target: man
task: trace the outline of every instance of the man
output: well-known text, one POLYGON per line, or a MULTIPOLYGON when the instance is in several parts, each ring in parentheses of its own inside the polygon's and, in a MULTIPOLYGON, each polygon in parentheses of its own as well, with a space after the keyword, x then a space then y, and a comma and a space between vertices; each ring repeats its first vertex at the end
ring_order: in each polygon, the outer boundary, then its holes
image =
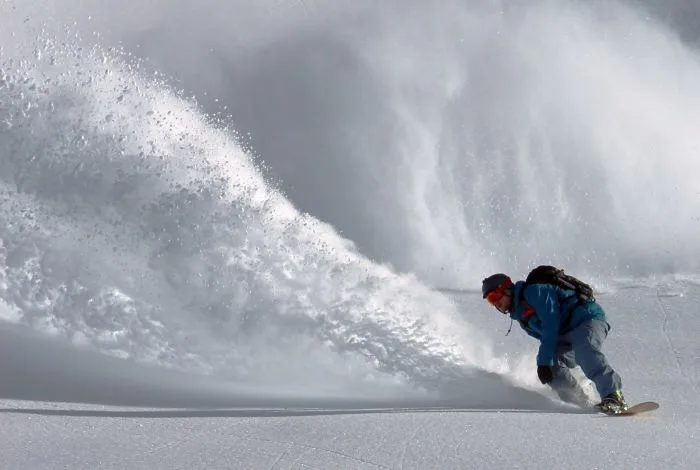
POLYGON ((606 322, 605 312, 594 299, 581 300, 576 291, 553 284, 537 283, 527 284, 523 281, 513 282, 507 275, 501 273, 488 276, 482 283, 482 297, 504 314, 509 314, 511 319, 517 321, 527 334, 541 341, 537 357, 537 374, 540 381, 551 386, 564 401, 580 402, 584 392, 569 369, 579 365, 585 374, 595 385, 602 399, 596 407, 607 414, 615 414, 627 409, 621 389, 621 377, 611 368, 601 348, 611 326, 606 322))

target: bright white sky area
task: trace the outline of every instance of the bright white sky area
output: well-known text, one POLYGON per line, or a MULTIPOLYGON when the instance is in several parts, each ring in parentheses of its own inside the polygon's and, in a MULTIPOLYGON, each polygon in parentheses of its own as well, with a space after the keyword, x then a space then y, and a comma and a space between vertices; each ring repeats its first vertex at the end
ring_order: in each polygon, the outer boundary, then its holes
MULTIPOLYGON (((697 130, 700 125, 700 65, 689 2, 644 9, 653 2, 506 1, 480 2, 208 0, 195 4, 184 0, 106 2, 31 0, 0 2, 0 468, 17 469, 303 469, 670 469, 699 469, 700 193, 697 130), (621 376, 627 402, 658 401, 661 408, 645 415, 613 419, 562 403, 536 378, 536 343, 518 329, 480 298, 480 281, 496 271, 520 278, 538 264, 555 264, 593 285, 613 327, 603 349, 621 376)), ((583 381, 591 404, 600 400, 589 382, 583 381)))

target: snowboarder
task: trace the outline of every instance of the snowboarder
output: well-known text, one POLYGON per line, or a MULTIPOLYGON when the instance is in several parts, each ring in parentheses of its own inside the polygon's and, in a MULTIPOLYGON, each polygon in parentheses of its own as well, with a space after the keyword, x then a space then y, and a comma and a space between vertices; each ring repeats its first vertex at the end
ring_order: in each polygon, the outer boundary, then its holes
MULTIPOLYGON (((628 409, 621 391, 621 378, 611 367, 600 348, 610 329, 603 309, 592 296, 592 288, 570 276, 566 275, 567 279, 574 280, 589 289, 590 296, 582 296, 573 284, 564 284, 533 282, 518 281, 514 283, 507 274, 499 273, 485 278, 482 283, 482 293, 484 298, 501 312, 509 315, 511 319, 517 321, 526 333, 541 342, 537 356, 537 374, 540 381, 551 386, 564 401, 582 404, 585 393, 569 369, 579 365, 584 373, 595 385, 602 400, 596 407, 601 411, 608 414, 619 413, 628 409)), ((548 268, 563 275, 563 271, 547 266, 540 268, 548 268)))

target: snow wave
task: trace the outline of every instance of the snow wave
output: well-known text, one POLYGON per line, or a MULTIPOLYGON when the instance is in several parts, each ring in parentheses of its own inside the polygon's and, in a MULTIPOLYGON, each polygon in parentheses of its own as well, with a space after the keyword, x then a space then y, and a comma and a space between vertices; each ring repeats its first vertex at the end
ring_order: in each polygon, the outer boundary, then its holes
POLYGON ((81 1, 4 3, 0 78, 0 297, 8 306, 6 317, 121 357, 240 379, 304 384, 309 387, 344 386, 360 380, 401 382, 450 393, 470 382, 475 368, 504 371, 504 362, 492 356, 489 337, 465 322, 454 302, 426 286, 471 287, 494 268, 518 273, 543 260, 559 263, 574 271, 622 276, 692 272, 700 269, 696 237, 699 220, 694 130, 699 120, 697 55, 670 32, 623 5, 606 4, 604 16, 597 5, 542 0, 518 7, 447 0, 438 6, 415 2, 349 2, 284 4, 263 1, 227 3, 208 0, 195 8, 179 2, 150 2, 133 9, 102 6, 93 18, 61 31, 87 10, 81 1), (99 28, 89 37, 74 35, 73 28, 99 28), (186 92, 177 92, 162 72, 178 79, 186 92), (231 120, 212 117, 223 108, 231 120), (108 48, 122 42, 128 52, 108 48))
POLYGON ((449 300, 409 276, 396 275, 387 267, 369 262, 328 225, 298 211, 264 180, 231 130, 202 114, 193 102, 172 92, 163 81, 138 73, 138 64, 113 52, 62 45, 47 36, 33 61, 11 60, 4 69, 1 105, 3 128, 0 137, 1 280, 0 297, 14 309, 16 320, 118 356, 241 379, 305 384, 316 389, 352 380, 382 378, 434 389, 446 380, 466 378, 473 367, 489 367, 487 341, 474 339, 449 300))

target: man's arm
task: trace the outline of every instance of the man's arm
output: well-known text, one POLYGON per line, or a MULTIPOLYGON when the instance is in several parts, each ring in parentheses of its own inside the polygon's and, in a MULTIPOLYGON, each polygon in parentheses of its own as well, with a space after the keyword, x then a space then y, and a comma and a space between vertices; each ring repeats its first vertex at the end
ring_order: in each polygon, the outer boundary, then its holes
POLYGON ((537 316, 540 320, 541 324, 541 331, 540 346, 537 357, 537 365, 552 366, 554 359, 561 321, 560 314, 560 307, 557 292, 554 286, 543 284, 536 284, 527 287, 526 300, 535 310, 537 316))

